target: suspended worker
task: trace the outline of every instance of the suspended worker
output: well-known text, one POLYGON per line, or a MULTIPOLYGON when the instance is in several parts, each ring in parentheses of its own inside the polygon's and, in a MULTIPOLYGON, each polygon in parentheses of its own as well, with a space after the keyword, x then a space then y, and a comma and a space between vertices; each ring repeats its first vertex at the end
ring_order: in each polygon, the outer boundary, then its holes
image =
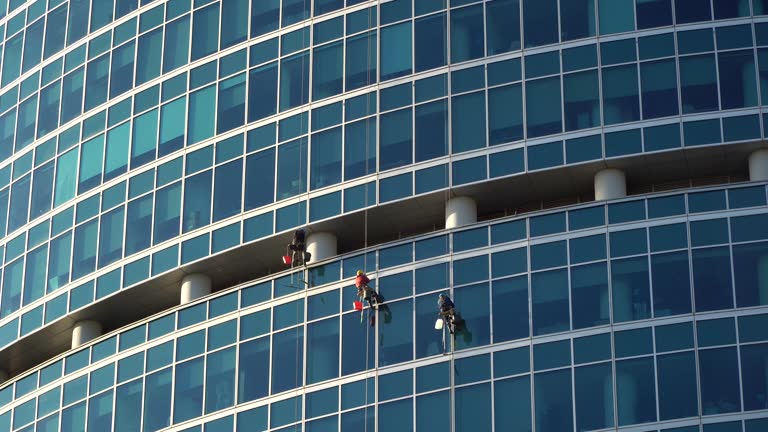
POLYGON ((306 237, 304 230, 300 228, 294 232, 294 235, 292 240, 288 247, 291 252, 292 257, 292 261, 297 263, 299 265, 305 264, 307 262, 311 259, 311 254, 306 251, 305 237, 306 237))
POLYGON ((455 306, 452 300, 444 293, 440 293, 438 299, 439 316, 444 320, 451 333, 454 333, 455 329, 462 321, 455 309, 455 306))
POLYGON ((369 286, 370 280, 367 276, 362 270, 358 270, 356 275, 355 284, 357 291, 357 296, 366 301, 367 301, 368 305, 373 308, 377 307, 379 302, 378 294, 369 286))

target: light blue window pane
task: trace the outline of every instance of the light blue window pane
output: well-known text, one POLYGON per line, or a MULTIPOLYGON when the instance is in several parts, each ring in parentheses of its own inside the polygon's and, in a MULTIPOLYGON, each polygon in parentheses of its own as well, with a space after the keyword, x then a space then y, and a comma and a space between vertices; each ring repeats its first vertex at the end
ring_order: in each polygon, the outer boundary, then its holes
POLYGON ((602 69, 604 111, 605 125, 640 120, 637 70, 635 65, 628 65, 602 69))
POLYGON ((96 260, 96 252, 98 225, 98 220, 95 219, 76 228, 72 258, 73 265, 72 270, 72 276, 73 280, 90 273, 95 270, 96 260))
POLYGON ((337 318, 330 319, 318 322, 308 325, 307 330, 307 383, 315 383, 338 377, 339 361, 339 334, 340 324, 337 318))
MULTIPOLYGON (((531 430, 531 393, 530 376, 523 377, 498 381, 494 382, 494 403, 495 409, 494 418, 496 427, 501 430, 531 430), (507 404, 503 401, 513 400, 517 402, 513 404, 507 404)), ((419 400, 417 398, 417 410, 419 400)))
POLYGON ((341 181, 341 163, 342 141, 342 133, 341 126, 333 129, 312 135, 312 147, 310 169, 310 189, 315 189, 335 184, 341 181))
POLYGON ((606 248, 605 235, 596 235, 592 236, 570 239, 570 258, 571 264, 575 264, 603 259, 606 257, 606 248))
POLYGON ((671 325, 656 327, 656 348, 657 352, 666 352, 693 348, 693 332, 691 322, 671 325))
POLYGON ((411 73, 412 69, 411 61, 412 55, 411 51, 412 43, 412 26, 410 22, 406 22, 400 24, 386 27, 381 30, 381 36, 380 44, 381 48, 380 55, 381 66, 380 71, 382 81, 396 78, 411 73))
POLYGON ((111 364, 96 370, 90 374, 90 383, 89 394, 92 395, 98 392, 114 385, 115 373, 115 364, 111 364))
POLYGON ((611 257, 618 257, 639 254, 647 252, 646 232, 644 228, 632 230, 612 232, 610 236, 611 257))
POLYGON ((643 358, 621 361, 616 363, 616 379, 618 414, 618 421, 619 425, 637 424, 656 420, 655 405, 654 368, 652 356, 643 358))
MULTIPOLYGON (((236 349, 232 347, 207 356, 206 377, 205 412, 208 413, 217 411, 232 406, 235 402, 234 398, 235 394, 235 375, 236 349)), ((208 424, 205 429, 209 429, 208 424)))
POLYGON ((511 340, 528 337, 529 333, 528 302, 528 281, 526 276, 518 277, 494 281, 492 287, 492 291, 494 306, 493 326, 494 330, 494 341, 498 342, 506 340, 511 340))
POLYGON ((651 251, 655 252, 667 250, 678 249, 687 247, 688 240, 688 236, 685 224, 680 222, 679 224, 663 225, 650 228, 651 251))
POLYGON ((752 50, 745 51, 732 51, 718 54, 719 75, 720 83, 722 105, 722 109, 729 109, 753 106, 757 103, 757 89, 754 77, 755 71, 755 65, 752 50))
POLYGON ((123 234, 125 211, 123 206, 101 216, 101 229, 99 239, 99 247, 98 266, 100 268, 116 261, 122 257, 123 253, 123 234))
POLYGON ((161 70, 163 33, 162 29, 157 29, 149 33, 142 35, 138 40, 137 56, 136 85, 140 85, 160 75, 161 70))
POLYGON ((154 371, 170 364, 173 362, 173 341, 170 341, 152 348, 147 351, 147 371, 150 372, 154 371))
POLYGON ((524 220, 522 220, 491 225, 491 234, 492 244, 497 244, 522 239, 526 237, 527 233, 526 225, 524 220))
POLYGON ((143 387, 140 379, 131 383, 121 386, 116 389, 115 400, 115 432, 126 432, 139 430, 141 422, 141 409, 143 397, 143 387))
POLYGON ((207 350, 210 351, 217 349, 235 342, 237 338, 237 320, 231 320, 208 328, 208 337, 207 350))
POLYGON ((414 30, 415 70, 419 72, 446 65, 447 59, 447 20, 445 14, 441 13, 422 18, 416 20, 414 30))
POLYGON ((531 270, 539 270, 554 267, 562 266, 567 264, 567 246, 565 241, 560 241, 556 242, 535 245, 531 247, 531 270))
POLYGON ((723 119, 723 135, 724 141, 742 141, 754 139, 759 139, 761 135, 760 131, 759 118, 756 114, 749 116, 730 117, 723 119))
POLYGON ((243 241, 246 242, 267 236, 273 233, 273 213, 269 212, 258 216, 247 219, 243 222, 243 241))
POLYGON ((112 406, 113 404, 113 391, 111 390, 88 400, 88 413, 87 426, 89 430, 108 430, 111 428, 113 412, 112 406))
POLYGON ((764 331, 765 326, 764 325, 768 319, 768 316, 764 314, 745 316, 739 318, 739 338, 741 342, 749 342, 762 341, 768 339, 764 331))
POLYGON ((38 397, 37 402, 37 414, 38 418, 47 415, 47 414, 59 409, 61 405, 60 399, 61 397, 61 387, 57 387, 44 393, 38 397))
POLYGON ((637 201, 625 202, 623 203, 609 204, 608 209, 608 215, 609 223, 611 224, 628 222, 645 219, 646 215, 645 210, 645 203, 642 199, 637 201))
POLYGON ((650 292, 647 257, 643 257, 611 261, 611 276, 614 322, 621 322, 642 319, 650 317, 650 292))
POLYGON ((28 304, 44 295, 45 291, 45 273, 48 256, 45 245, 33 251, 29 252, 26 258, 27 271, 25 275, 24 286, 24 305, 28 304))
POLYGON ((674 252, 672 253, 652 256, 651 262, 652 268, 652 281, 654 292, 654 316, 663 316, 687 313, 691 312, 691 303, 688 261, 688 254, 684 252, 674 252))
POLYGON ((447 138, 447 100, 441 100, 416 107, 415 136, 415 147, 416 161, 418 162, 445 155, 448 147, 447 138))
POLYGON ((138 167, 155 159, 155 152, 158 142, 157 136, 158 124, 158 111, 156 109, 137 117, 133 125, 133 136, 131 154, 131 169, 138 167))
POLYGON ((524 47, 529 48, 558 42, 558 11, 557 1, 553 0, 547 0, 542 2, 533 0, 523 0, 524 43, 524 47))
POLYGON ((159 156, 163 156, 169 154, 183 147, 185 130, 184 125, 184 120, 186 112, 186 98, 183 97, 161 107, 160 116, 159 156))
POLYGON ((570 318, 568 296, 568 276, 566 270, 556 270, 542 273, 537 273, 532 276, 531 285, 533 308, 533 315, 532 319, 534 335, 553 333, 570 329, 570 318))
POLYGON ((486 123, 485 108, 486 104, 484 92, 477 92, 452 98, 452 152, 457 153, 484 147, 486 146, 485 137, 486 123))
POLYGON ((381 160, 379 169, 383 171, 392 168, 398 167, 412 163, 413 159, 412 154, 413 149, 412 116, 412 110, 406 109, 387 114, 381 116, 380 149, 381 160))
POLYGON ((375 120, 371 118, 348 124, 345 129, 344 162, 344 179, 349 180, 369 174, 376 170, 376 150, 377 132, 375 120))
MULTIPOLYGON (((245 343, 240 346, 239 360, 240 365, 238 374, 239 378, 238 400, 240 403, 256 399, 267 395, 269 391, 269 369, 260 366, 269 362, 270 352, 269 338, 261 338, 245 343)), ((266 412, 264 420, 266 423, 266 412)))
POLYGON ((476 257, 463 259, 454 261, 453 266, 454 277, 453 278, 454 285, 460 285, 486 279, 488 278, 488 259, 487 255, 484 255, 476 257))
POLYGON ((386 430, 395 430, 404 431, 413 430, 413 405, 411 399, 407 399, 385 404, 379 406, 379 428, 386 430))
POLYGON ((633 2, 630 0, 599 0, 600 32, 603 35, 630 31, 634 30, 634 19, 635 21, 633 2))
POLYGON ((16 429, 21 427, 35 420, 35 400, 33 399, 20 405, 14 408, 14 413, 13 428, 16 429))
POLYGON ((573 428, 571 385, 571 371, 569 369, 559 371, 536 374, 534 381, 534 388, 536 411, 536 419, 537 431, 556 431, 569 430, 573 428))
POLYGON ((246 74, 244 73, 219 83, 218 96, 218 116, 217 133, 222 133, 243 125, 245 120, 245 105, 246 91, 245 82, 246 74))
POLYGON ((416 293, 419 294, 436 290, 448 287, 449 272, 449 268, 447 263, 420 268, 415 271, 415 277, 416 293))
POLYGON ((494 145, 519 140, 523 138, 522 84, 494 88, 488 90, 488 124, 490 145, 494 145))
POLYGON ((117 337, 112 337, 104 341, 99 343, 93 346, 91 360, 92 363, 102 360, 115 354, 117 350, 117 337))
POLYGON ((578 430, 587 430, 600 429, 614 426, 613 409, 613 384, 611 367, 609 362, 575 369, 576 421, 578 430))
POLYGON ((578 338, 574 339, 574 361, 576 364, 589 363, 601 360, 607 360, 612 357, 611 342, 611 336, 609 333, 597 334, 599 335, 578 338))
POLYGON ((701 321, 697 321, 697 342, 700 347, 723 345, 732 344, 736 342, 736 333, 733 319, 729 318, 701 321))
POLYGON ((272 364, 276 366, 272 370, 271 388, 273 393, 284 391, 298 387, 303 382, 303 342, 304 336, 303 328, 298 327, 296 328, 278 333, 273 336, 273 341, 272 364))
POLYGON ((124 351, 131 348, 139 345, 145 342, 146 325, 143 325, 124 332, 120 334, 119 351, 124 351))
POLYGON ((314 49, 313 78, 313 99, 318 100, 338 94, 343 91, 343 42, 341 41, 314 49))
POLYGON ((526 83, 526 103, 527 109, 526 126, 529 138, 548 135, 561 132, 562 130, 562 122, 560 110, 552 110, 545 107, 557 106, 561 106, 560 77, 531 81, 526 83))
POLYGON ((175 375, 176 379, 174 387, 174 414, 173 419, 174 423, 178 423, 188 419, 200 416, 202 414, 203 386, 203 363, 204 359, 201 357, 196 359, 177 365, 175 375))
POLYGON ((218 49, 219 19, 219 4, 215 4, 206 8, 200 9, 194 12, 193 16, 192 51, 191 61, 195 61, 212 53, 218 49))
POLYGON ((738 368, 736 347, 705 350, 699 351, 699 368, 701 392, 702 415, 732 412, 737 411, 741 403, 738 385, 738 368))
POLYGON ((566 75, 563 82, 564 90, 565 122, 565 127, 567 131, 583 129, 598 126, 600 122, 600 111, 598 81, 598 75, 595 70, 566 75))
POLYGON ((399 317, 388 321, 383 319, 380 323, 380 331, 383 336, 381 342, 379 349, 379 364, 383 366, 408 361, 412 359, 412 336, 411 332, 404 330, 413 327, 413 323, 412 314, 405 312, 413 309, 411 299, 389 304, 389 309, 392 317, 399 317))
MULTIPOLYGON (((275 149, 273 148, 249 156, 247 157, 246 164, 245 180, 246 184, 244 209, 247 210, 254 209, 274 201, 274 186, 275 178, 274 174, 275 166, 275 149)), ((271 223, 270 225, 270 235, 271 233, 271 223)))
POLYGON ((214 132, 215 113, 216 105, 215 101, 216 95, 216 86, 210 86, 206 88, 195 92, 190 95, 190 102, 187 123, 188 123, 187 146, 201 141, 212 136, 214 132))
MULTIPOLYGON (((146 389, 144 397, 144 412, 143 416, 144 430, 153 431, 163 428, 169 425, 170 421, 172 389, 172 369, 169 368, 146 377, 146 389)), ((188 381, 192 372, 188 366, 184 365, 183 372, 185 374, 177 377, 188 381)))
POLYGON ((77 149, 73 149, 58 158, 57 165, 57 169, 54 193, 54 207, 58 206, 74 197, 76 182, 76 176, 78 161, 78 154, 77 149))
POLYGON ((118 373, 117 378, 119 383, 137 377, 143 373, 144 357, 144 352, 140 352, 129 357, 122 359, 118 362, 118 373))
POLYGON ((85 397, 87 393, 87 376, 84 376, 68 382, 64 384, 64 389, 63 404, 67 405, 73 402, 81 399, 85 397))
POLYGON ((531 237, 537 237, 561 232, 565 231, 565 212, 559 212, 552 214, 530 218, 530 233, 531 237))
POLYGON ((278 70, 277 61, 276 62, 251 70, 249 77, 250 84, 248 102, 249 100, 248 120, 249 122, 264 118, 276 113, 277 99, 277 90, 278 70))
POLYGON ((341 192, 339 191, 319 197, 310 199, 310 222, 315 221, 335 216, 341 213, 341 192))
POLYGON ((168 72, 186 64, 189 58, 190 19, 188 15, 169 23, 166 27, 164 42, 163 65, 163 73, 168 72))
POLYGON ((610 320, 610 314, 608 308, 608 281, 607 266, 604 262, 577 267, 571 267, 573 324, 573 328, 584 328, 608 324, 610 320))
POLYGON ((304 52, 281 60, 280 110, 283 111, 307 103, 309 98, 309 67, 308 52, 304 52))
POLYGON ((482 5, 476 5, 470 7, 452 10, 450 15, 451 35, 451 62, 456 63, 481 57, 484 53, 484 27, 483 10, 482 5))
POLYGON ((312 320, 335 314, 339 312, 339 294, 338 290, 332 291, 317 295, 311 296, 308 298, 307 311, 307 319, 312 320))
POLYGON ((307 179, 307 142, 306 137, 281 145, 278 149, 277 198, 279 200, 291 197, 306 191, 307 179))
POLYGON ((62 411, 61 422, 61 428, 62 432, 84 432, 85 428, 86 403, 84 402, 68 408, 62 411))

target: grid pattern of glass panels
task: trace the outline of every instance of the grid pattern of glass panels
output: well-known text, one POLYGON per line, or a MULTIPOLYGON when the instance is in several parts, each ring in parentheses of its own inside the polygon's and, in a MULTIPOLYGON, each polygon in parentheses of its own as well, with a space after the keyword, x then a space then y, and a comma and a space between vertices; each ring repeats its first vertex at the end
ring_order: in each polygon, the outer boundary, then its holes
MULTIPOLYGON (((92 50, 90 46, 67 53, 74 59, 49 65, 60 72, 27 78, 39 84, 16 85, 1 96, 2 148, 21 150, 36 141, 34 155, 27 150, 0 172, 0 227, 0 232, 9 234, 81 194, 165 156, 249 124, 250 151, 260 150, 290 138, 305 137, 275 154, 286 173, 272 173, 274 193, 253 199, 256 206, 363 176, 453 154, 526 140, 530 148, 496 152, 392 179, 388 184, 418 192, 452 185, 586 161, 691 146, 759 139, 763 136, 762 119, 757 111, 732 116, 681 120, 679 116, 759 106, 763 91, 762 77, 766 24, 737 19, 751 8, 701 5, 710 11, 693 20, 736 18, 721 27, 670 32, 661 21, 659 34, 557 48, 519 56, 520 34, 494 23, 494 15, 516 17, 518 1, 498 0, 482 3, 458 2, 448 11, 400 0, 344 14, 335 12, 313 24, 268 39, 260 36, 246 47, 158 82, 174 52, 171 20, 185 20, 188 40, 191 20, 206 29, 215 21, 215 40, 198 43, 222 50, 229 16, 274 19, 281 5, 254 6, 240 0, 225 2, 171 2, 157 5, 126 23, 139 38, 116 38, 114 51, 92 50), (268 131, 278 125, 265 122, 268 117, 371 84, 505 52, 499 61, 380 90, 359 103, 346 99, 344 108, 333 103, 281 122, 280 134, 268 131), (125 97, 143 67, 154 69, 140 93, 125 97), (119 86, 119 102, 97 112, 84 108, 92 97, 99 108, 119 86), (445 53, 439 60, 420 67, 435 52, 432 39, 441 34, 445 53), (123 66, 113 64, 126 48, 130 62, 123 66), (616 125, 647 120, 653 123, 630 129, 616 125), (582 133, 601 126, 612 126, 603 135, 582 133), (297 154, 310 161, 305 167, 293 162, 297 154), (467 45, 469 41, 486 41, 480 48, 467 45), (67 115, 68 100, 74 101, 75 111, 67 115), (568 133, 555 141, 538 138, 568 133), (348 113, 361 104, 365 112, 348 113), (87 111, 87 119, 71 123, 87 111), (154 51, 143 56, 141 46, 154 51), (51 137, 60 125, 65 130, 51 137)), ((595 29, 582 32, 567 29, 591 26, 569 24, 569 20, 581 20, 595 28, 595 6, 588 0, 576 8, 590 13, 564 16, 568 8, 561 7, 561 35, 525 43, 525 47, 594 36, 595 29)), ((601 8, 598 16, 629 16, 627 31, 635 29, 632 1, 601 8)), ((542 9, 529 25, 558 21, 555 8, 542 9)), ((323 13, 342 7, 339 1, 314 10, 323 13)), ((637 26, 644 29, 642 8, 637 4, 637 26)), ((282 5, 284 22, 296 6, 282 5)), ((195 39, 177 45, 195 48, 195 39)), ((402 194, 388 193, 384 199, 402 198, 402 194)), ((100 36, 87 42, 98 45, 100 36)))
POLYGON ((80 430, 85 426, 90 430, 154 430, 180 423, 209 430, 302 430, 358 430, 368 421, 384 429, 435 430, 435 409, 451 413, 459 431, 489 430, 586 431, 651 423, 652 430, 757 431, 764 427, 768 342, 768 286, 763 269, 768 252, 767 212, 750 204, 766 203, 764 186, 655 196, 501 221, 418 238, 345 257, 309 270, 254 282, 99 339, 95 343, 51 361, 0 390, 0 403, 8 409, 0 415, 0 430, 80 430), (385 298, 385 306, 372 328, 349 306, 356 297, 350 277, 367 262, 377 266, 372 283, 385 298), (456 337, 454 357, 442 355, 441 334, 433 329, 437 292, 450 292, 467 324, 456 337))
MULTIPOLYGON (((730 19, 707 28, 671 28, 673 4, 670 0, 649 2, 580 0, 566 6, 552 0, 538 4, 514 0, 431 2, 397 0, 372 7, 355 6, 343 11, 341 1, 308 2, 172 1, 148 5, 135 12, 137 1, 121 0, 95 5, 83 0, 74 3, 60 2, 36 2, 4 21, 6 40, 2 70, 21 68, 36 42, 30 35, 61 10, 67 25, 61 40, 73 45, 62 58, 45 60, 40 71, 32 60, 20 83, 10 80, 0 99, 1 146, 19 154, 0 171, 0 231, 5 237, 2 318, 93 271, 105 271, 122 259, 246 211, 263 209, 250 228, 233 225, 222 231, 212 252, 277 231, 366 207, 448 187, 593 160, 700 145, 760 139, 764 134, 758 107, 763 94, 762 71, 767 24, 748 18, 764 14, 763 2, 675 2, 677 24, 730 19), (73 10, 105 9, 92 17, 93 37, 80 44, 89 25, 74 26, 73 10), (388 170, 376 183, 339 189, 340 184, 388 170), (449 74, 439 74, 446 65, 478 60, 486 56, 497 56, 481 65, 464 64, 449 74), (376 83, 387 84, 374 92, 348 97, 340 94, 376 83), (270 206, 305 194, 307 200, 276 208, 270 206), (18 61, 9 46, 15 38, 22 41, 18 61), (493 147, 501 147, 448 160, 446 156, 493 147), (659 28, 641 38, 626 31, 659 28), (417 170, 409 167, 425 160, 435 165, 417 170), (589 37, 620 34, 596 44, 589 37), (266 34, 283 26, 292 26, 279 36, 266 34), (734 115, 706 114, 740 108, 734 115), (208 56, 226 48, 226 54, 208 61, 208 56), (314 13, 318 20, 297 25, 314 13), (544 46, 533 53, 519 49, 544 46), (308 102, 322 101, 310 110, 308 102)), ((215 242, 211 233, 201 233, 195 244, 215 242)), ((181 262, 201 258, 193 253, 181 262)))

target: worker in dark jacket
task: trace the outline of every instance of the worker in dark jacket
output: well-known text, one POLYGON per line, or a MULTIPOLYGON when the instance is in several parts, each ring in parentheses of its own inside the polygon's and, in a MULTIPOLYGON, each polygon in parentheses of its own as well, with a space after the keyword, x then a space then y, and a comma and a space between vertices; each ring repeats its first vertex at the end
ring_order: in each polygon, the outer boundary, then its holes
POLYGON ((291 252, 293 262, 299 265, 303 265, 311 259, 311 255, 306 250, 305 237, 306 239, 305 231, 300 228, 294 232, 294 235, 292 240, 288 247, 291 252))
POLYGON ((455 309, 455 305, 448 295, 444 293, 440 293, 438 299, 439 315, 443 320, 453 334, 462 321, 455 309))

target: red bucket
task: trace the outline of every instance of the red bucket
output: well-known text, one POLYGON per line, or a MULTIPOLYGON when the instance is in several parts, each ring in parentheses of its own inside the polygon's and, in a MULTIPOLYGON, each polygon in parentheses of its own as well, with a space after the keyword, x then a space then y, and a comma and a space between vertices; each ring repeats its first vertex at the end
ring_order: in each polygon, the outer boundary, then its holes
POLYGON ((353 304, 354 310, 357 311, 362 311, 363 309, 363 305, 361 301, 354 301, 353 304))
POLYGON ((287 265, 291 265, 292 261, 292 257, 289 255, 284 255, 282 258, 284 264, 287 265))

